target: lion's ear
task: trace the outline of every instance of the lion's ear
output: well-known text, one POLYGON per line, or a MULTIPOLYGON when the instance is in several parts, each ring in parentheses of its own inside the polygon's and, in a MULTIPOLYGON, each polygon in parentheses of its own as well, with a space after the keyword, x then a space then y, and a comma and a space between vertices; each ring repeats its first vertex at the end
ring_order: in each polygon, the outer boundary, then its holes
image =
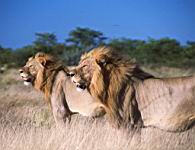
POLYGON ((101 57, 103 58, 96 59, 96 63, 100 66, 103 67, 104 66, 105 67, 108 61, 107 57, 101 57))
POLYGON ((35 56, 35 60, 36 58, 38 62, 44 66, 46 65, 46 54, 42 52, 38 52, 35 56))
POLYGON ((46 54, 43 52, 38 52, 35 56, 35 58, 44 57, 45 57, 46 54))
POLYGON ((32 57, 30 57, 29 56, 28 61, 30 61, 35 58, 32 57))
POLYGON ((80 60, 81 58, 81 60, 87 57, 87 52, 83 52, 85 53, 82 53, 80 60))
POLYGON ((37 58, 38 62, 44 66, 45 66, 47 61, 46 60, 44 57, 39 57, 41 58, 37 58))

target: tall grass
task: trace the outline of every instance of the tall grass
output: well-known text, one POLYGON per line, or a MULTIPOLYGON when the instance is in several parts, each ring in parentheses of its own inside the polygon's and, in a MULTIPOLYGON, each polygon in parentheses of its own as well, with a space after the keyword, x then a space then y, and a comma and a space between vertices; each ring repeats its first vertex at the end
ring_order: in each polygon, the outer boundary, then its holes
MULTIPOLYGON (((56 128, 51 112, 47 105, 43 100, 42 94, 31 87, 26 87, 19 81, 11 83, 11 82, 6 83, 1 81, 0 92, 0 150, 130 150, 138 149, 159 150, 191 150, 195 149, 195 127, 182 133, 176 133, 166 132, 152 127, 133 130, 117 129, 112 128, 104 118, 96 119, 92 119, 76 115, 73 116, 71 122, 65 124, 64 128, 60 129, 56 128)), ((13 80, 17 79, 17 75, 15 71, 10 71, 6 77, 1 74, 0 78, 4 80, 13 80)))

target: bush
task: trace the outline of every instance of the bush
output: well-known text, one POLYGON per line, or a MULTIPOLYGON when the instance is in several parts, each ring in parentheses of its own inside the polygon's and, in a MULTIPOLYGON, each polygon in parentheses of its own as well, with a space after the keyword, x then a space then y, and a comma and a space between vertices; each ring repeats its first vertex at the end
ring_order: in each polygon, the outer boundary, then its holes
POLYGON ((115 49, 128 55, 133 58, 136 58, 139 63, 148 65, 152 65, 176 67, 193 67, 195 63, 195 42, 187 42, 187 44, 183 46, 177 41, 174 39, 167 38, 163 38, 158 40, 150 38, 146 41, 142 40, 136 40, 124 38, 120 39, 113 39, 109 41, 107 39, 101 32, 89 29, 90 28, 77 28, 69 33, 69 37, 65 41, 65 43, 58 43, 56 36, 52 33, 36 33, 36 39, 32 44, 16 50, 14 51, 10 49, 0 47, 0 65, 5 64, 13 64, 10 66, 21 66, 26 62, 27 58, 31 56, 40 51, 52 54, 52 55, 57 56, 61 59, 68 65, 76 65, 80 59, 80 55, 85 52, 94 47, 101 45, 108 45, 115 48, 115 49))

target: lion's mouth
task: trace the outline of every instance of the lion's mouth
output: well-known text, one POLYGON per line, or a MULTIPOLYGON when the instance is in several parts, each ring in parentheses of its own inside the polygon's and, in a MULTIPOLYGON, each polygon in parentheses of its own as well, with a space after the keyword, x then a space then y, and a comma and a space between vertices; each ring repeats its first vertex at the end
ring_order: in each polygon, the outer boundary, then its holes
POLYGON ((33 81, 31 77, 29 76, 25 76, 27 75, 20 74, 21 77, 24 82, 24 85, 30 85, 32 82, 33 81))
POLYGON ((32 83, 32 79, 30 78, 23 78, 24 81, 24 85, 28 85, 27 86, 31 84, 32 83))
POLYGON ((32 81, 30 77, 22 77, 25 82, 31 82, 32 81))

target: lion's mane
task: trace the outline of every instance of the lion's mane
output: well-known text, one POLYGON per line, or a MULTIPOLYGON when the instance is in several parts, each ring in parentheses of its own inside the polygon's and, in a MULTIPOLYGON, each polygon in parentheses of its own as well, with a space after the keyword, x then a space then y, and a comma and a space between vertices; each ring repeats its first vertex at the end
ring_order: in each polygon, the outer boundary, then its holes
POLYGON ((44 93, 45 97, 45 100, 49 102, 50 104, 50 98, 52 91, 53 84, 55 80, 55 76, 57 75, 59 71, 63 70, 66 74, 68 71, 67 67, 64 66, 62 62, 58 60, 54 57, 50 55, 43 53, 39 52, 41 53, 36 54, 35 58, 33 58, 38 60, 36 61, 43 63, 44 69, 39 69, 37 75, 33 84, 33 85, 36 89, 40 90, 44 93))
POLYGON ((80 65, 86 63, 86 60, 91 60, 89 64, 89 72, 86 72, 86 74, 90 74, 91 70, 93 72, 91 82, 89 86, 89 90, 92 95, 99 100, 106 106, 106 110, 110 120, 117 126, 123 124, 127 125, 130 121, 134 123, 136 116, 137 112, 135 113, 134 111, 138 111, 136 102, 134 99, 135 96, 133 84, 134 82, 141 81, 145 79, 153 77, 152 75, 142 71, 138 65, 135 60, 120 54, 116 51, 109 47, 98 47, 89 52, 85 54, 81 57, 80 65))
POLYGON ((112 121, 118 126, 125 125, 131 125, 138 124, 139 120, 145 126, 153 126, 168 131, 184 131, 194 125, 195 121, 195 76, 168 78, 156 78, 142 70, 135 61, 123 55, 109 47, 100 47, 95 49, 82 56, 77 71, 81 70, 82 74, 81 75, 87 83, 88 89, 93 97, 94 97, 104 104, 107 113, 111 121, 112 121))

